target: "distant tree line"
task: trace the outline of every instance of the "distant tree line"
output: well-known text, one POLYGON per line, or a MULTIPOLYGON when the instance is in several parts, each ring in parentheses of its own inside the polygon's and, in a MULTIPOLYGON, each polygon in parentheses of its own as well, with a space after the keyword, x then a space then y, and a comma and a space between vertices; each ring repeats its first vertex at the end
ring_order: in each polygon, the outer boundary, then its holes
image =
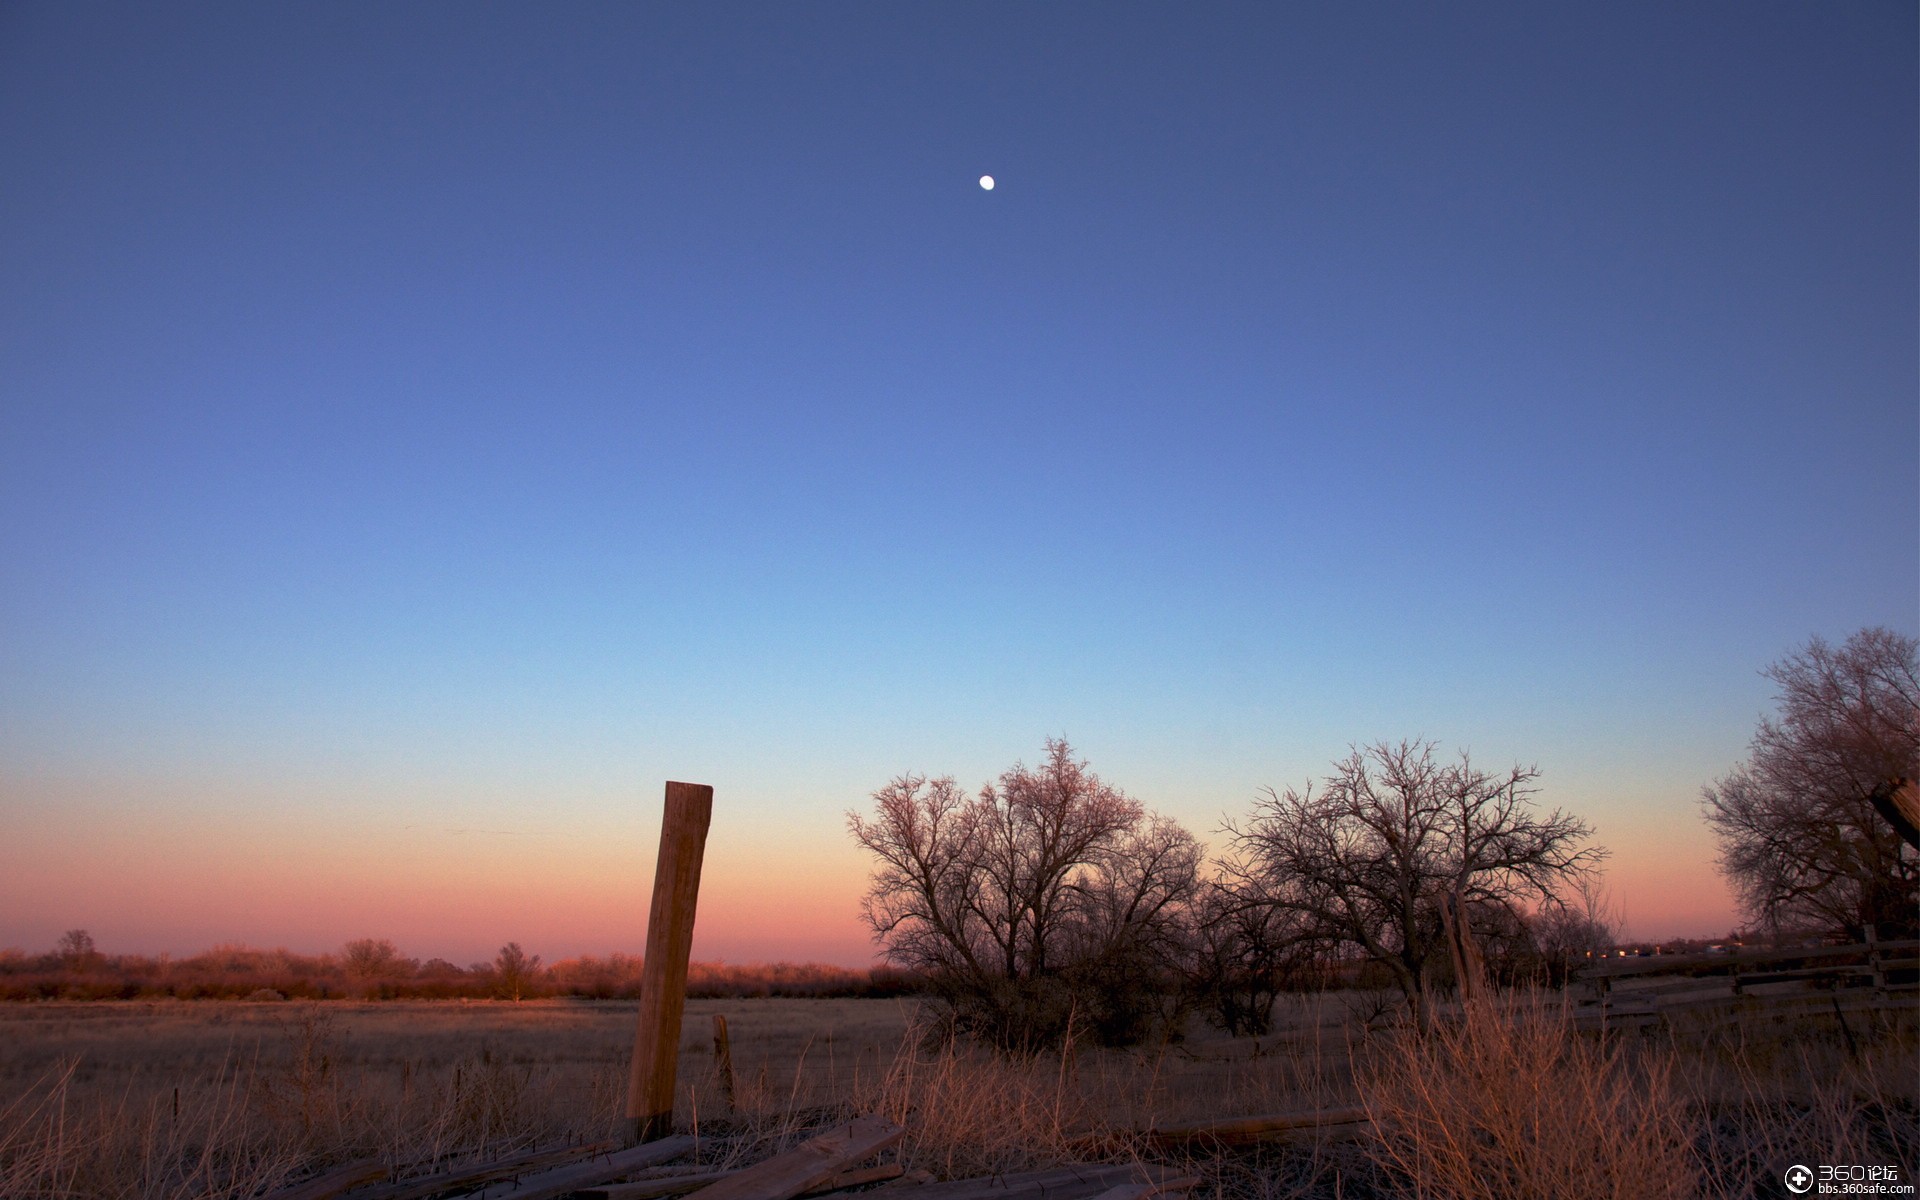
MULTIPOLYGON (((334 953, 312 955, 228 943, 189 957, 102 953, 87 930, 70 930, 52 951, 33 955, 18 949, 0 949, 0 1000, 227 999, 476 999, 527 1000, 549 998, 638 999, 643 959, 638 955, 581 956, 549 964, 510 941, 492 961, 461 966, 443 959, 408 958, 390 939, 356 939, 334 953)), ((901 995, 916 989, 916 980, 893 968, 856 969, 822 964, 753 964, 693 963, 689 972, 689 995, 698 998, 749 997, 877 997, 901 995)))

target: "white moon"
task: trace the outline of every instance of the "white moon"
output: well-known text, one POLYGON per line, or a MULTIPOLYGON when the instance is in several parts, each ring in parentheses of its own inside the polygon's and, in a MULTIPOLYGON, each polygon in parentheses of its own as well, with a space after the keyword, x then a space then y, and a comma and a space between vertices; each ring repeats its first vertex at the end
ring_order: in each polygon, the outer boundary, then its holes
POLYGON ((982 175, 979 180, 979 185, 982 189, 991 191, 995 186, 995 179, 990 175, 982 175))

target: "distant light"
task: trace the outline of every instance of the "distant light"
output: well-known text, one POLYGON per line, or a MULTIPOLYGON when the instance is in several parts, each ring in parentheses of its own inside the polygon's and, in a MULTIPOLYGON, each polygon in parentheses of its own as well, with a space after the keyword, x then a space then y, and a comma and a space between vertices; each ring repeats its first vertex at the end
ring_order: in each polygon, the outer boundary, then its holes
POLYGON ((979 186, 984 190, 992 191, 995 186, 995 179, 990 175, 982 175, 979 180, 979 186))

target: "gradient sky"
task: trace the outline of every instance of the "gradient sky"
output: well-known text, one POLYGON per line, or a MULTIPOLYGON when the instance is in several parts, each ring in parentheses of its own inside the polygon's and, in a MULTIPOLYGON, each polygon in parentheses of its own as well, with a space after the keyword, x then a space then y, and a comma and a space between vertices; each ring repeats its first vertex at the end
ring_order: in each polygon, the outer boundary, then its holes
POLYGON ((1920 51, 1913 4, 1665 4, 1584 6, 981 4, 9 4, 0 8, 0 944, 41 950, 78 925, 109 951, 193 951, 227 939, 313 951, 383 935, 417 957, 484 958, 510 937, 548 958, 641 946, 664 779, 716 786, 696 957, 868 961, 854 907, 867 871, 843 815, 898 772, 952 773, 973 787, 1062 734, 1108 779, 1210 839, 1261 790, 1317 778, 1352 743, 1423 735, 1495 768, 1522 760, 1613 849, 1612 891, 1636 934, 1724 933, 1736 919, 1698 812, 1699 787, 1738 761, 1771 693, 1759 669, 1814 636, 1920 626, 1920 51))

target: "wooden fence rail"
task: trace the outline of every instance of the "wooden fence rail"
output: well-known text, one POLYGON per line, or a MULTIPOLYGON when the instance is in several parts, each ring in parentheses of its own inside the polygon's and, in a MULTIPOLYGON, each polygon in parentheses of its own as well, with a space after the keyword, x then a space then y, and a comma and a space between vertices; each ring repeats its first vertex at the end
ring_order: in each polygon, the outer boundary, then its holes
POLYGON ((1853 958, 1866 959, 1871 956, 1912 958, 1920 948, 1920 940, 1899 941, 1759 949, 1679 955, 1653 955, 1601 959, 1579 970, 1576 976, 1583 981, 1651 974, 1724 973, 1762 964, 1817 961, 1853 958))
POLYGON ((1845 1013, 1920 1009, 1920 940, 1881 942, 1871 938, 1849 945, 1784 947, 1672 956, 1641 956, 1598 961, 1578 972, 1571 989, 1578 1001, 1574 1019, 1581 1028, 1608 1030, 1653 1027, 1708 1029, 1745 1016, 1833 1015, 1851 1040, 1845 1013))

